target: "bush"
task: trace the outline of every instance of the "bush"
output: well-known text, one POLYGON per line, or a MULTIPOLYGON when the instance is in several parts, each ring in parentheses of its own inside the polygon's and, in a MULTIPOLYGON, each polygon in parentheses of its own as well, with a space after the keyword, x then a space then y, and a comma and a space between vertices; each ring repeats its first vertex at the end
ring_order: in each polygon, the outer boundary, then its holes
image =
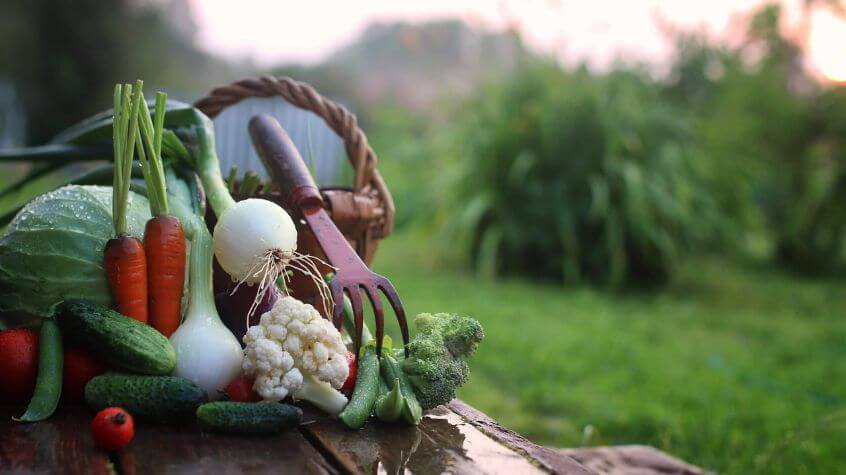
POLYGON ((839 90, 829 90, 812 99, 807 124, 812 131, 800 155, 786 158, 779 168, 784 172, 779 183, 781 192, 772 213, 777 238, 775 256, 778 261, 791 269, 807 273, 822 273, 840 270, 843 264, 843 252, 846 241, 846 92, 839 90))
POLYGON ((695 121, 696 139, 713 164, 721 170, 723 188, 714 190, 724 209, 757 216, 744 222, 746 234, 767 235, 776 262, 792 270, 817 274, 842 268, 846 229, 846 103, 846 92, 842 87, 822 86, 801 68, 802 49, 782 34, 779 5, 767 5, 750 17, 745 43, 735 48, 716 45, 697 35, 680 38, 666 96, 672 102, 687 109, 695 121))
POLYGON ((571 283, 586 282, 612 286, 661 284, 669 278, 681 251, 719 235, 721 215, 706 186, 705 165, 678 113, 659 100, 657 89, 633 73, 616 73, 603 77, 592 77, 583 72, 567 73, 552 65, 529 65, 508 82, 487 88, 464 109, 470 112, 458 132, 461 169, 453 186, 460 209, 453 210, 449 236, 459 236, 458 247, 485 273, 516 274, 558 279, 571 283))

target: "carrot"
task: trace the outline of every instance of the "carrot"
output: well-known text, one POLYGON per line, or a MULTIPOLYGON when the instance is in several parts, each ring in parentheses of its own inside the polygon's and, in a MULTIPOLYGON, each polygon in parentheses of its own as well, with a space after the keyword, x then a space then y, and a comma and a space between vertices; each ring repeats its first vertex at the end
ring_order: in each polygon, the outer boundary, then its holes
POLYGON ((184 232, 180 221, 172 215, 161 215, 147 221, 144 239, 144 246, 147 258, 150 318, 150 324, 161 333, 168 337, 176 330, 180 323, 181 300, 184 286, 186 253, 184 232))
POLYGON ((126 212, 134 150, 136 146, 138 114, 143 97, 141 93, 142 81, 137 81, 134 91, 130 84, 116 86, 113 128, 113 138, 115 167, 112 202, 113 210, 113 221, 116 237, 108 241, 104 250, 104 266, 113 297, 120 313, 145 323, 148 321, 147 266, 144 249, 139 239, 127 235, 126 212))
POLYGON ((139 120, 141 141, 138 145, 139 160, 147 187, 151 211, 154 217, 147 222, 144 239, 144 247, 147 259, 150 318, 151 325, 165 336, 169 336, 175 332, 181 321, 180 314, 184 282, 186 252, 184 231, 178 218, 168 214, 168 206, 165 176, 161 156, 161 144, 166 103, 166 96, 163 92, 156 95, 155 123, 151 118, 146 102, 142 101, 139 120))
POLYGON ((148 304, 147 261, 144 248, 140 240, 134 237, 124 235, 108 240, 104 253, 104 262, 109 284, 120 313, 144 323, 148 323, 148 304))

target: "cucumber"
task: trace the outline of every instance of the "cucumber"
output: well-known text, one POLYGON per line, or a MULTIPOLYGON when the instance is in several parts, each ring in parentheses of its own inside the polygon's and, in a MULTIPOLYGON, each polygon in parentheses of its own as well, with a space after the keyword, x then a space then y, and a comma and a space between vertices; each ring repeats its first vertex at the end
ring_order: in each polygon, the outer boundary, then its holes
POLYGON ((175 351, 166 337, 151 327, 100 305, 82 300, 66 300, 57 318, 64 336, 97 356, 108 365, 138 373, 154 375, 166 375, 171 373, 175 367, 176 361, 175 351))
POLYGON ((198 406, 208 400, 204 390, 187 379, 170 376, 153 376, 116 373, 108 373, 92 378, 85 387, 85 400, 92 410, 98 411, 107 407, 118 406, 128 410, 134 417, 158 422, 169 423, 188 419, 194 416, 198 406))
POLYGON ((203 404, 196 410, 196 416, 202 428, 211 431, 245 434, 273 434, 285 429, 296 427, 302 421, 302 412, 300 408, 285 404, 268 402, 252 403, 221 401, 203 404))
POLYGON ((356 429, 363 427, 367 419, 371 414, 379 392, 379 361, 373 344, 365 347, 363 356, 359 359, 355 387, 351 399, 339 416, 342 422, 349 428, 356 429))

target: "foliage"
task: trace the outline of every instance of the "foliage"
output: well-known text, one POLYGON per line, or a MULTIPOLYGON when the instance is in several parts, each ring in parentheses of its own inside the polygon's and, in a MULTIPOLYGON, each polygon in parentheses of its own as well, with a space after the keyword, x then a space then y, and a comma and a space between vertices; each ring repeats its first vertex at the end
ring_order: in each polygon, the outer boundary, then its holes
POLYGON ((784 36, 779 28, 780 8, 772 5, 763 8, 749 20, 747 40, 736 49, 715 45, 696 35, 683 36, 678 40, 671 81, 664 89, 665 97, 687 110, 695 125, 696 139, 715 168, 723 172, 714 193, 722 202, 722 208, 740 214, 747 232, 758 232, 757 223, 766 222, 776 260, 790 269, 816 273, 835 269, 841 263, 846 233, 846 209, 842 204, 846 198, 846 161, 844 156, 844 115, 846 111, 846 94, 842 89, 822 86, 803 72, 799 47, 784 36), (745 58, 759 56, 755 62, 745 58))
POLYGON ((706 187, 707 178, 701 159, 678 112, 662 103, 654 87, 635 74, 620 72, 603 77, 592 77, 583 72, 565 73, 554 66, 531 65, 508 82, 485 90, 466 109, 471 111, 461 132, 461 172, 455 184, 457 208, 450 234, 458 233, 466 244, 464 248, 482 269, 499 273, 561 278, 572 283, 587 281, 614 286, 629 284, 644 285, 666 282, 681 252, 719 233, 720 212, 706 187))
MULTIPOLYGON (((3 316, 16 320, 1 323, 27 324, 37 322, 37 317, 50 316, 54 306, 66 298, 81 298, 108 305, 111 299, 102 264, 102 252, 107 241, 113 236, 111 206, 111 187, 73 186, 58 189, 33 200, 19 213, 0 237, 0 311, 9 312, 3 316)), ((130 192, 126 216, 128 232, 135 236, 142 237, 145 223, 150 218, 148 201, 142 196, 130 192)))

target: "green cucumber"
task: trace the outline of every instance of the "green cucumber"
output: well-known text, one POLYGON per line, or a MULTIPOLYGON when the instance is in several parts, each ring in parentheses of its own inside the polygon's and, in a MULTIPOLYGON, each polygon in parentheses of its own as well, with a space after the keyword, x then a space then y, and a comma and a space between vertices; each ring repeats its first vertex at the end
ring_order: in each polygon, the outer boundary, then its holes
POLYGON ((245 434, 273 434, 285 429, 297 427, 302 419, 302 411, 297 407, 286 404, 267 402, 252 403, 221 401, 203 404, 196 410, 196 416, 203 429, 222 432, 245 434))
POLYGON ((109 365, 137 373, 155 375, 166 375, 172 372, 176 363, 175 351, 167 338, 152 327, 97 304, 81 300, 66 300, 58 317, 58 322, 67 338, 94 354, 109 365))
POLYGON ((45 420, 54 413, 61 395, 63 371, 63 347, 61 333, 53 319, 49 318, 43 320, 39 335, 39 349, 38 372, 34 394, 24 414, 15 420, 25 422, 33 422, 45 420))
POLYGON ((109 373, 92 378, 85 387, 85 400, 92 410, 98 411, 107 407, 118 406, 124 408, 137 418, 167 423, 185 420, 193 417, 199 405, 207 401, 207 396, 204 390, 187 379, 170 376, 154 376, 113 373, 109 373))
POLYGON ((379 361, 373 344, 365 347, 363 356, 359 359, 355 387, 351 399, 339 416, 342 422, 349 428, 356 429, 363 427, 373 409, 379 390, 379 361))

